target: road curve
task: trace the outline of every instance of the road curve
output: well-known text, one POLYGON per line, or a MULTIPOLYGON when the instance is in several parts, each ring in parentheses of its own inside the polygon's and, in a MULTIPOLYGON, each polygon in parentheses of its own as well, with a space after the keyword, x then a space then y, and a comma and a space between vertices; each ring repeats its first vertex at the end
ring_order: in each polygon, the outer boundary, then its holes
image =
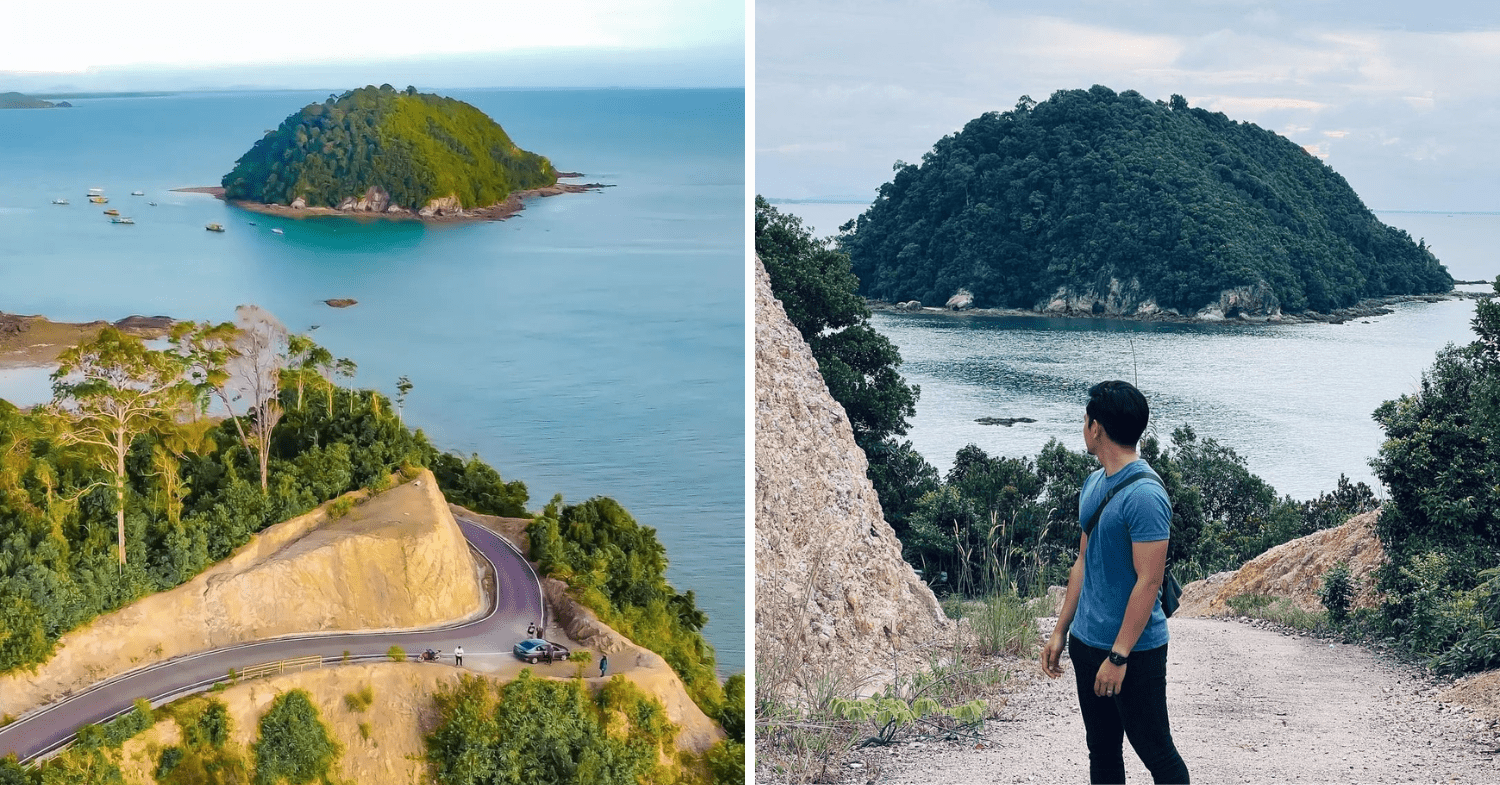
POLYGON ((257 664, 317 655, 337 659, 347 651, 351 658, 383 658, 391 646, 400 646, 411 655, 429 647, 448 652, 462 644, 468 653, 509 652, 513 644, 525 637, 528 623, 546 620, 539 579, 521 554, 498 534, 461 516, 455 516, 465 537, 493 566, 497 581, 492 607, 482 618, 453 626, 401 632, 313 634, 237 645, 183 656, 149 666, 109 679, 65 700, 33 712, 0 729, 0 758, 13 752, 24 762, 42 756, 67 743, 81 725, 105 721, 129 709, 136 698, 160 699, 205 689, 225 677, 231 668, 240 671, 257 664))

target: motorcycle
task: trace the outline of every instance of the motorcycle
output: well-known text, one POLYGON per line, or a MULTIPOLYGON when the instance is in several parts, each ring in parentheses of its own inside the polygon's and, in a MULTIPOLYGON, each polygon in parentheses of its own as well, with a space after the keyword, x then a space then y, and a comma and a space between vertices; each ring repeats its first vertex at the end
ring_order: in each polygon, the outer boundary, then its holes
POLYGON ((439 659, 440 651, 428 648, 419 655, 420 661, 429 662, 435 662, 439 659))

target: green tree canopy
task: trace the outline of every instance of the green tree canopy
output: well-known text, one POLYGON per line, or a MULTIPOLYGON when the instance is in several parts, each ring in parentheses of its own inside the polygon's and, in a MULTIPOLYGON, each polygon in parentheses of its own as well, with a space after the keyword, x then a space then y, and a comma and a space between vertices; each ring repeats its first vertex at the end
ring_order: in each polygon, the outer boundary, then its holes
POLYGON ((310 206, 336 207, 347 198, 360 199, 372 188, 383 189, 393 205, 417 210, 435 199, 453 196, 467 209, 501 203, 512 191, 556 184, 557 173, 547 158, 518 148, 501 127, 477 108, 458 100, 383 86, 354 89, 329 102, 309 104, 254 144, 222 179, 226 198, 265 203, 289 204, 300 197, 310 206))
POLYGON ((1059 293, 1111 302, 1127 313, 1149 302, 1187 315, 1218 301, 1223 291, 1239 288, 1286 312, 1329 311, 1371 297, 1448 291, 1453 280, 1424 244, 1377 220, 1340 175, 1290 140, 1259 127, 1189 106, 1177 95, 1169 104, 1099 86, 1058 92, 1040 104, 1024 98, 1013 111, 985 113, 936 143, 918 165, 899 164, 872 204, 839 240, 867 297, 942 303, 961 288, 972 293, 976 307, 1045 308, 1059 293))

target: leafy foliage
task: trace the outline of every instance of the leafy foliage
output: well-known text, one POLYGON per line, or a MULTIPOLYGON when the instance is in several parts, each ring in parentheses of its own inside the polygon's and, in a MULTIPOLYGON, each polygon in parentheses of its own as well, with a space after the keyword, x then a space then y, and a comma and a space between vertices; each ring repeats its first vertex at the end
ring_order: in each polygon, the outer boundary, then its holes
POLYGON ((331 738, 308 694, 299 688, 278 696, 259 722, 260 740, 254 744, 255 762, 255 782, 259 785, 275 785, 282 782, 298 785, 319 780, 327 781, 330 768, 340 752, 339 745, 331 738))
MULTIPOLYGON (((243 416, 212 421, 164 400, 151 428, 128 434, 122 461, 99 462, 103 450, 64 434, 79 432, 71 418, 21 410, 0 400, 0 672, 45 661, 60 635, 146 594, 178 586, 245 543, 252 534, 354 489, 388 484, 395 470, 434 464, 442 491, 487 513, 525 515, 526 489, 522 482, 507 482, 476 458, 464 461, 437 451, 421 433, 401 426, 389 404, 377 392, 339 388, 324 376, 281 376, 277 396, 278 422, 264 439, 266 482, 262 490, 260 449, 247 449, 243 416), (128 559, 120 566, 117 553, 121 539, 128 559), (313 388, 313 395, 299 394, 298 385, 313 388)), ((206 342, 198 344, 192 360, 132 344, 128 352, 145 352, 141 367, 178 363, 185 379, 209 386, 227 384, 222 369, 227 353, 210 358, 206 342)), ((120 390, 140 384, 128 374, 111 384, 120 390)), ((230 346, 233 336, 221 335, 214 339, 230 346)))
POLYGON ((542 574, 567 582, 573 595, 607 624, 639 644, 661 655, 683 680, 690 696, 711 717, 719 717, 725 695, 716 675, 714 651, 700 633, 709 617, 696 606, 694 592, 678 593, 666 582, 667 557, 652 528, 640 525, 620 504, 608 497, 596 497, 581 504, 562 506, 559 496, 527 528, 532 558, 538 562, 542 574))
POLYGON ((1461 671, 1490 667, 1500 660, 1500 607, 1494 570, 1500 567, 1500 482, 1500 441, 1494 437, 1500 427, 1500 304, 1490 300, 1478 302, 1473 324, 1477 339, 1466 346, 1451 346, 1438 353, 1433 367, 1424 375, 1418 391, 1381 405, 1374 414, 1387 437, 1372 465, 1391 493, 1376 526, 1388 558, 1377 583, 1387 597, 1381 610, 1386 629, 1412 654, 1428 657, 1445 670, 1461 671))
POLYGON ((252 779, 250 769, 237 746, 228 744, 231 728, 231 719, 226 705, 221 701, 199 696, 172 704, 170 710, 181 731, 182 745, 164 749, 158 761, 156 777, 160 785, 248 785, 252 779))
POLYGON ((847 228, 838 245, 850 255, 864 295, 891 301, 943 302, 959 288, 970 290, 978 307, 1041 308, 1061 290, 1107 299, 1116 280, 1163 307, 1190 314, 1219 299, 1222 290, 1245 286, 1289 312, 1332 310, 1374 296, 1447 291, 1453 280, 1424 244, 1378 221, 1339 174, 1289 140, 1257 126, 1188 106, 1180 97, 1153 103, 1136 92, 1094 88, 1059 91, 1040 104, 1024 96, 1013 111, 985 113, 936 143, 919 165, 899 163, 870 208, 847 228))
POLYGON ((623 785, 663 781, 665 774, 658 762, 658 755, 671 752, 677 729, 666 719, 665 710, 623 677, 616 676, 592 696, 582 680, 555 681, 537 678, 526 669, 515 680, 495 685, 486 679, 464 675, 457 686, 434 697, 440 721, 427 740, 428 756, 442 785, 517 784, 580 782, 623 785))
MULTIPOLYGON (((1092 457, 1071 451, 1053 439, 1035 459, 989 456, 973 444, 960 450, 942 485, 918 499, 903 537, 903 554, 936 588, 971 596, 1002 592, 1039 594, 1049 585, 1065 583, 1079 543, 1079 498, 1084 480, 1098 465, 1092 457)), ((1172 537, 1169 559, 1175 576, 1182 582, 1236 567, 1276 545, 1343 522, 1349 515, 1375 508, 1375 499, 1369 487, 1340 478, 1339 490, 1306 503, 1276 496, 1274 489, 1248 470, 1244 459, 1229 448, 1184 426, 1175 430, 1166 448, 1152 435, 1142 441, 1140 454, 1161 477, 1173 504, 1172 537)))
POLYGON ((1328 612, 1330 621, 1337 624, 1347 618, 1354 590, 1347 562, 1342 561, 1324 573, 1318 592, 1320 600, 1328 612))
POLYGON ((512 191, 553 185, 558 176, 547 158, 519 149, 499 125, 475 107, 458 100, 385 86, 359 88, 308 106, 287 117, 279 128, 257 141, 222 180, 226 198, 287 205, 301 196, 309 206, 337 207, 345 198, 362 198, 371 187, 385 190, 394 205, 417 209, 440 197, 456 196, 465 208, 502 203, 512 191))

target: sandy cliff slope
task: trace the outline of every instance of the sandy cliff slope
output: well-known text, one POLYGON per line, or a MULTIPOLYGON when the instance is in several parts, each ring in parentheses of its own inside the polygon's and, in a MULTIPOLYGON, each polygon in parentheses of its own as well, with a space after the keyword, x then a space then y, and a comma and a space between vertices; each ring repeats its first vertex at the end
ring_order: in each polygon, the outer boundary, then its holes
POLYGON ((1376 601, 1373 572, 1385 562, 1384 550, 1375 532, 1378 510, 1351 517, 1343 524, 1274 547, 1243 565, 1239 570, 1217 574, 1185 586, 1179 616, 1217 616, 1234 614, 1226 601, 1241 594, 1257 594, 1288 598, 1304 610, 1315 611, 1324 609, 1317 595, 1324 573, 1341 561, 1347 562, 1357 592, 1352 605, 1357 608, 1375 607, 1376 601))
POLYGON ((866 476, 867 465, 842 406, 830 397, 810 350, 773 295, 765 269, 757 259, 756 279, 755 414, 755 481, 756 637, 757 657, 784 657, 798 663, 836 663, 849 674, 878 681, 892 662, 892 651, 910 651, 952 630, 930 590, 901 558, 899 541, 883 518, 877 495, 866 476))
POLYGON ((34 674, 24 671, 0 678, 0 713, 18 715, 97 681, 174 656, 290 634, 336 630, 369 630, 433 626, 462 619, 482 611, 483 599, 477 567, 431 473, 424 471, 419 477, 362 503, 341 519, 330 520, 323 508, 263 530, 228 558, 178 588, 147 597, 62 637, 57 653, 34 674))

